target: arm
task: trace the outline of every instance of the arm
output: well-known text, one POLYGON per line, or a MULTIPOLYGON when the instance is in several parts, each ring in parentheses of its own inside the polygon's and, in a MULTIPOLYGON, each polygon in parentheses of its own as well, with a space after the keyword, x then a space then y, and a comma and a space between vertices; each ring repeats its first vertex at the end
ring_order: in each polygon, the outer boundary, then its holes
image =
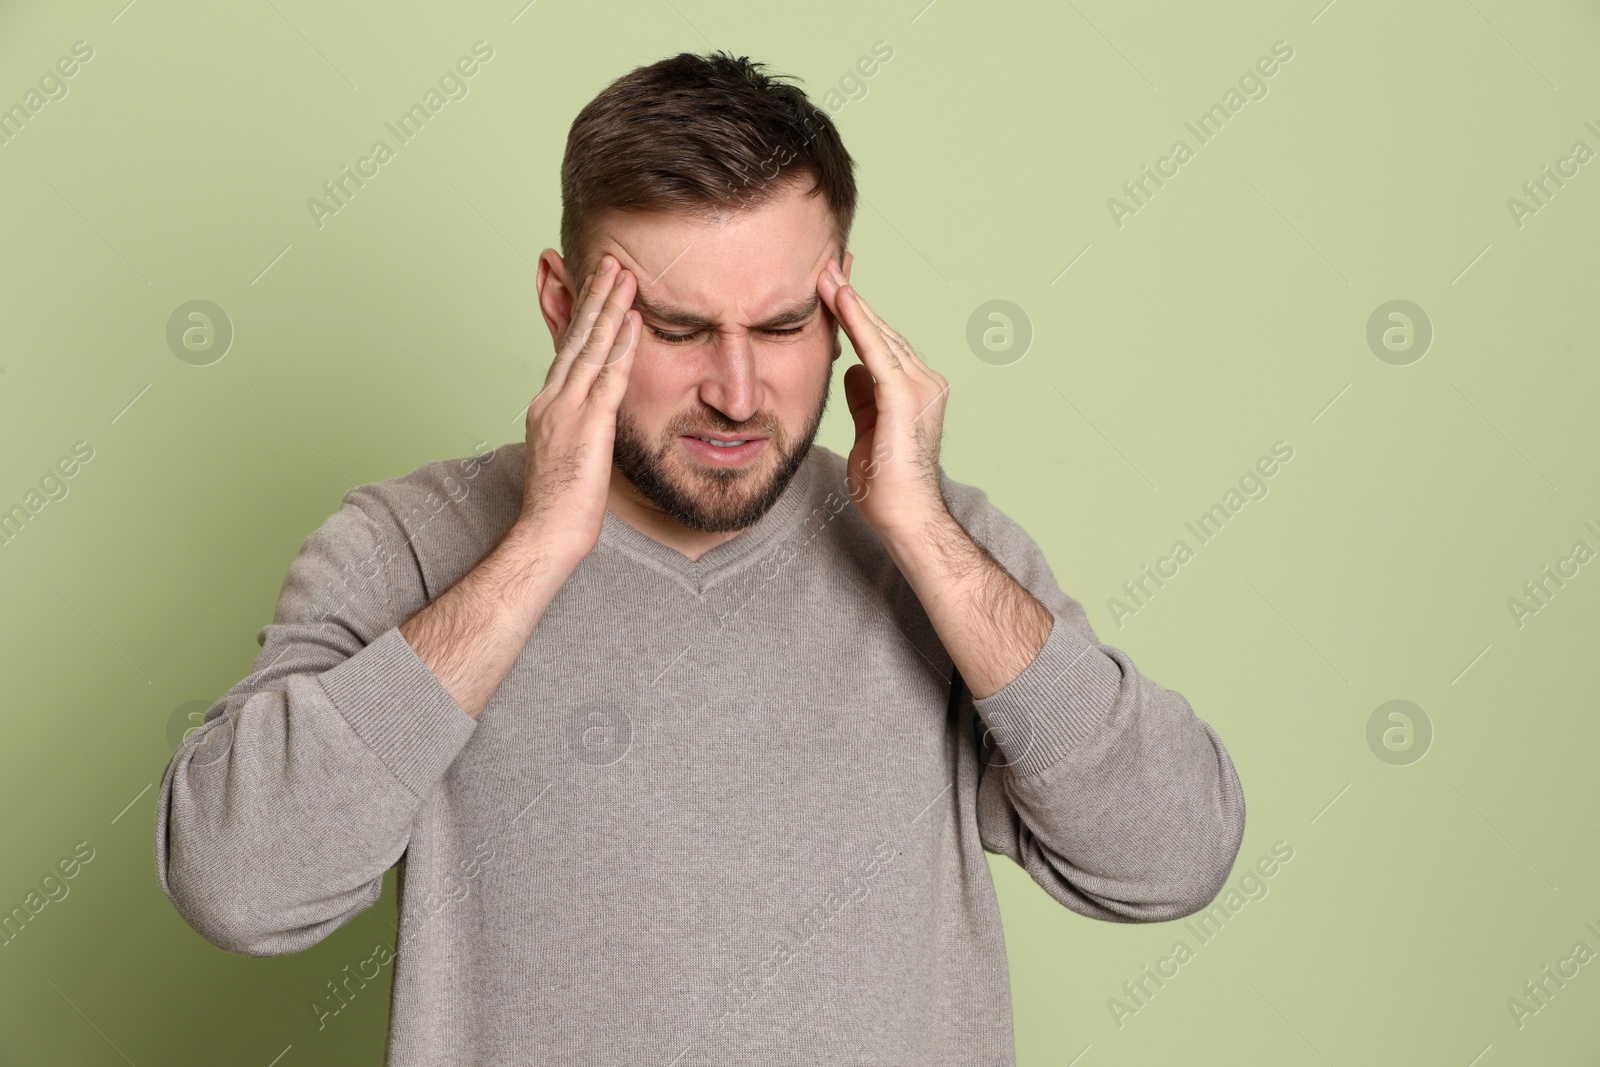
POLYGON ((273 623, 262 629, 256 669, 207 712, 206 720, 173 755, 164 773, 157 805, 155 855, 160 888, 189 924, 209 941, 231 952, 260 956, 289 954, 315 945, 378 899, 384 874, 403 855, 418 807, 475 731, 475 717, 498 686, 565 574, 537 553, 519 525, 464 578, 427 607, 422 573, 403 532, 375 491, 364 486, 348 493, 340 509, 303 543, 282 588, 273 623))
POLYGON ((952 482, 937 463, 949 383, 848 284, 849 257, 843 267, 830 263, 817 276, 817 291, 848 332, 862 364, 845 370, 844 383, 857 438, 847 460, 849 495, 916 593, 957 669, 983 697, 966 703, 998 740, 1002 759, 982 761, 977 800, 978 835, 987 850, 1012 857, 1050 895, 1077 913, 1114 922, 1156 922, 1196 913, 1220 893, 1244 835, 1244 794, 1222 742, 1181 696, 1143 676, 1123 651, 1099 643, 1080 604, 1062 592, 1034 541, 975 488, 952 482))
POLYGON ((958 670, 956 685, 971 684, 961 703, 967 717, 975 713, 996 750, 980 762, 977 823, 986 850, 1009 856, 1058 902, 1081 914, 1110 922, 1169 921, 1200 911, 1220 892, 1241 844, 1246 811, 1241 784, 1220 738, 1180 695, 1144 677, 1123 650, 1100 644, 1079 603, 1062 592, 1036 544, 1018 525, 989 503, 983 491, 940 477, 955 509, 889 549, 917 593, 958 670))
POLYGON ((405 853, 416 812, 476 729, 476 718, 503 681, 552 599, 599 538, 611 470, 616 411, 627 385, 639 332, 639 314, 627 310, 638 283, 609 257, 576 297, 539 282, 560 346, 543 388, 529 406, 519 514, 503 538, 431 604, 424 573, 402 522, 387 506, 392 489, 360 487, 347 494, 340 510, 304 542, 284 584, 272 624, 262 629, 257 669, 220 700, 167 764, 156 806, 155 859, 160 888, 189 924, 218 947, 247 955, 283 955, 313 946, 377 900, 385 873, 405 853))

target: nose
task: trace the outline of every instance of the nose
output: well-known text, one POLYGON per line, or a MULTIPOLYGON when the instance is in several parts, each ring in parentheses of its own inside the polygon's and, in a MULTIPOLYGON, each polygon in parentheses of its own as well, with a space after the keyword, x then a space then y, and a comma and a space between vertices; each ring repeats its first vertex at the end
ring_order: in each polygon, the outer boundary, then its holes
POLYGON ((709 349, 707 361, 700 387, 700 396, 703 402, 719 411, 731 420, 742 423, 760 410, 765 397, 748 331, 741 330, 736 333, 718 331, 709 349))

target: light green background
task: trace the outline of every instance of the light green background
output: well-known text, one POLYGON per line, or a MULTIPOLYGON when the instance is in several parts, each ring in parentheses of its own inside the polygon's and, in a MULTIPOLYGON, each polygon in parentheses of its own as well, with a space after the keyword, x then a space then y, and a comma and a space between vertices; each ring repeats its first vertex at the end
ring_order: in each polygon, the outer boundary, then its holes
MULTIPOLYGON (((377 1064, 388 990, 374 984, 319 1033, 311 1001, 392 933, 393 893, 312 951, 265 961, 224 954, 197 937, 158 893, 152 862, 153 801, 176 708, 213 699, 248 672, 289 560, 350 487, 514 439, 552 351, 534 299, 532 262, 558 238, 560 153, 574 113, 612 77, 673 52, 718 47, 765 61, 821 96, 882 39, 895 55, 835 117, 859 166, 855 283, 951 382, 943 461, 1029 529, 1099 632, 1219 730, 1244 781, 1249 825, 1231 884, 1281 840, 1295 857, 1204 947, 1181 924, 1098 924, 1062 909, 1007 860, 993 859, 1009 940, 1021 1065, 1578 1065, 1600 1058, 1600 963, 1590 963, 1520 1029, 1506 1002, 1600 926, 1595 640, 1600 634, 1600 563, 1589 563, 1519 629, 1506 601, 1600 526, 1594 322, 1600 163, 1590 163, 1519 228, 1506 201, 1580 139, 1600 151, 1599 11, 1590 3, 1312 1, 1293 4, 714 3, 703 0, 365 5, 273 0, 234 5, 111 1, 0 5, 0 107, 16 102, 79 39, 96 54, 0 154, 0 508, 19 503, 76 440, 95 456, 0 554, 1 911, 17 905, 79 840, 96 856, 0 955, 0 1064, 377 1064), (480 38, 496 51, 469 87, 319 231, 305 203, 480 38), (1138 614, 1118 625, 1107 600, 1158 558, 1278 440, 1295 456, 1138 614), (1106 202, 1159 156, 1280 39, 1294 58, 1121 229, 1106 202), (203 368, 179 361, 164 340, 172 310, 194 298, 220 304, 237 332, 226 358, 203 368), (1420 304, 1436 333, 1426 357, 1405 367, 1380 361, 1365 341, 1373 309, 1395 298, 1420 304), (1415 701, 1436 731, 1423 760, 1394 767, 1367 746, 1368 717, 1389 699, 1415 701), (1035 333, 1024 359, 995 367, 967 348, 968 316, 992 298, 1021 306, 1035 333), (1119 1029, 1107 1002, 1183 936, 1196 955, 1119 1029)), ((849 415, 836 397, 820 441, 847 450, 849 415)))

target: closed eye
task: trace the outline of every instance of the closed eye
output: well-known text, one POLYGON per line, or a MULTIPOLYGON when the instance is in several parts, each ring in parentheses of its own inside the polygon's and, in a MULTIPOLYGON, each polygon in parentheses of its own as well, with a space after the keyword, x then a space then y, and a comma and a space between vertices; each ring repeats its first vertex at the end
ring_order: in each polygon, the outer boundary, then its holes
MULTIPOLYGON (((699 336, 702 331, 696 331, 685 334, 677 334, 667 333, 650 326, 651 333, 657 338, 669 344, 684 344, 699 336)), ((804 332, 805 326, 799 326, 790 328, 765 330, 759 331, 772 336, 791 336, 804 332)))

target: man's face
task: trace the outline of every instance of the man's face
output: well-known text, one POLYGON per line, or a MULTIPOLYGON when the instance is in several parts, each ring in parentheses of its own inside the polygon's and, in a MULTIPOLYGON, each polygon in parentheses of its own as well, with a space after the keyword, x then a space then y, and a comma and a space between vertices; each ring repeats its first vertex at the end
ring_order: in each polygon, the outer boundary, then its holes
MULTIPOLYGON (((633 305, 643 317, 643 330, 618 415, 613 462, 639 495, 688 529, 730 533, 749 527, 775 504, 813 444, 827 404, 832 364, 839 353, 837 324, 816 292, 819 274, 840 253, 825 200, 803 194, 806 183, 792 183, 767 203, 710 221, 676 213, 608 213, 597 228, 591 266, 608 252, 635 274, 639 289, 633 305), (695 438, 750 439, 748 444, 724 449, 695 438)), ((569 277, 558 255, 548 249, 540 267, 541 300, 558 347, 571 318, 573 298, 584 279, 569 277), (547 272, 562 284, 548 286, 547 272)), ((841 264, 848 276, 850 255, 841 264)))

